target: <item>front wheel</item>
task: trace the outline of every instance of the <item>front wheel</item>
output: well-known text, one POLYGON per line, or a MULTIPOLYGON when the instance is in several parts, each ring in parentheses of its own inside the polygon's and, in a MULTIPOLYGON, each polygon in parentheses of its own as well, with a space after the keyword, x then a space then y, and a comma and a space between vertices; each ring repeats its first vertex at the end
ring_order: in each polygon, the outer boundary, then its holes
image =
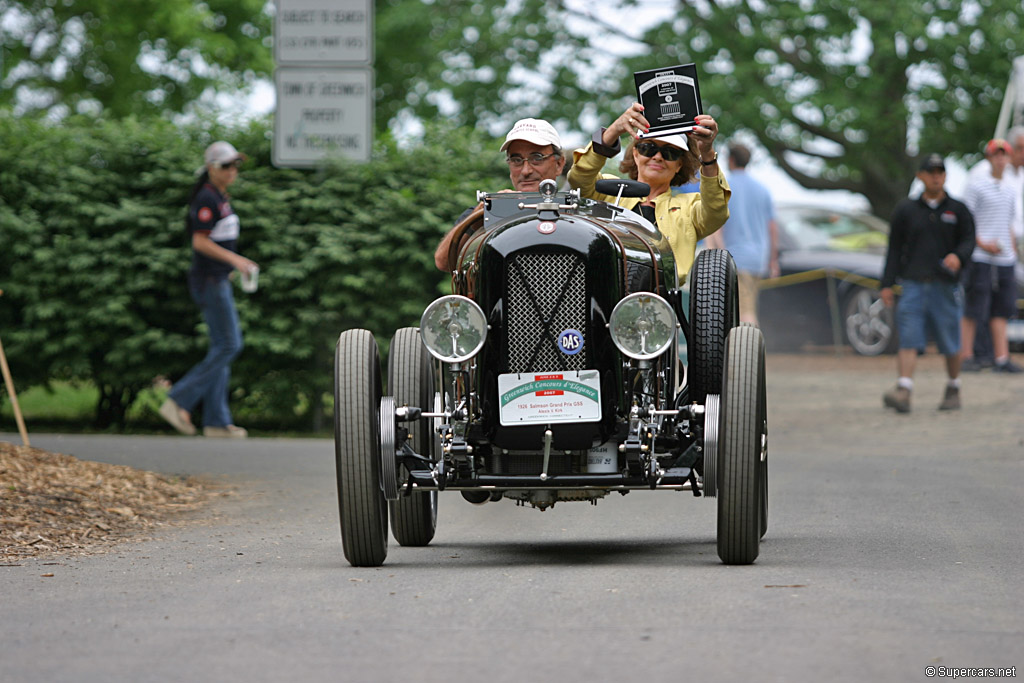
POLYGON ((764 338, 759 329, 753 326, 744 325, 731 330, 726 347, 726 364, 719 422, 718 464, 717 470, 718 520, 717 544, 719 557, 726 564, 751 564, 758 556, 760 539, 767 527, 767 423, 764 338))
MULTIPOLYGON (((416 406, 426 412, 432 409, 434 398, 432 364, 429 355, 423 345, 417 328, 398 329, 389 346, 388 373, 388 394, 394 396, 397 407, 416 406)), ((415 491, 407 495, 405 491, 400 491, 398 499, 390 504, 392 533, 401 546, 426 546, 433 538, 436 530, 438 495, 436 491, 415 491)), ((410 444, 415 453, 431 458, 434 444, 430 419, 421 419, 414 423, 409 423, 410 444)), ((400 473, 403 480, 409 475, 403 466, 400 473)))
POLYGON ((335 362, 335 443, 339 508, 344 555, 353 566, 381 566, 387 556, 387 505, 381 485, 381 469, 379 415, 382 392, 378 349, 373 335, 366 329, 344 331, 337 342, 335 362))

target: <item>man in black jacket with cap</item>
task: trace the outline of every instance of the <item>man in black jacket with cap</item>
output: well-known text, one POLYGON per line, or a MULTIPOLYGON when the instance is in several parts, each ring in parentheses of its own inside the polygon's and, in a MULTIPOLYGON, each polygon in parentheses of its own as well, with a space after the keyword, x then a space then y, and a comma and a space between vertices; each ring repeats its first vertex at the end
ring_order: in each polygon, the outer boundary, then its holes
POLYGON ((975 230, 973 218, 965 205, 947 195, 944 186, 946 176, 943 158, 937 154, 929 154, 923 158, 917 177, 924 183, 924 190, 918 198, 901 200, 891 218, 887 260, 881 284, 881 298, 890 308, 894 303, 893 287, 899 280, 902 290, 896 317, 899 338, 898 367, 899 376, 897 386, 884 394, 883 404, 901 413, 909 412, 917 356, 924 352, 930 331, 946 361, 948 381, 939 410, 960 409, 960 320, 963 309, 963 291, 959 283, 960 270, 969 260, 975 244, 975 230))

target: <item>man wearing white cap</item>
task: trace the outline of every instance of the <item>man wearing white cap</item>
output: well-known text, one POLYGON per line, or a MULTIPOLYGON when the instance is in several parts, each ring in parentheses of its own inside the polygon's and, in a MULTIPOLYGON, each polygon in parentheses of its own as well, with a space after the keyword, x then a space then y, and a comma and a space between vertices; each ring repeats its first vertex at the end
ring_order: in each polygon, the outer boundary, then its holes
POLYGON ((719 169, 713 143, 718 131, 717 122, 709 115, 697 115, 695 128, 685 136, 677 135, 640 139, 637 133, 649 131, 649 123, 643 115, 643 105, 634 103, 608 127, 598 131, 586 148, 574 151, 574 163, 568 175, 569 185, 580 189, 583 197, 612 202, 616 198, 596 192, 595 182, 602 177, 601 172, 607 160, 620 152, 619 136, 629 135, 634 139, 627 149, 619 168, 632 178, 650 186, 650 194, 643 198, 623 198, 619 204, 652 217, 672 246, 679 278, 685 278, 694 260, 696 243, 721 228, 728 218, 729 187, 719 169), (699 172, 700 191, 696 193, 673 193, 670 187, 688 182, 699 172))
MULTIPOLYGON (((507 136, 499 151, 505 152, 514 190, 520 192, 537 192, 541 181, 547 179, 555 180, 561 173, 565 163, 559 137, 553 126, 545 120, 528 118, 517 121, 507 136)), ((449 271, 449 251, 456 230, 454 226, 442 240, 435 252, 435 264, 442 271, 449 271)), ((457 228, 476 208, 465 211, 456 223, 457 228)), ((472 233, 472 229, 461 232, 465 238, 472 233)))

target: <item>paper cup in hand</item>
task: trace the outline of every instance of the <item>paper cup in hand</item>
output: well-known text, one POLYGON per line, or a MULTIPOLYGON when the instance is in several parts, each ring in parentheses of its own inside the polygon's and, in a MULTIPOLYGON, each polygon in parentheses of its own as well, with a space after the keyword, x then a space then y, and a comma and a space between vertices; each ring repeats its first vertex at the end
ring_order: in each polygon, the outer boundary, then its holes
POLYGON ((254 265, 250 269, 241 271, 241 287, 243 291, 250 293, 257 291, 258 285, 259 267, 254 265))

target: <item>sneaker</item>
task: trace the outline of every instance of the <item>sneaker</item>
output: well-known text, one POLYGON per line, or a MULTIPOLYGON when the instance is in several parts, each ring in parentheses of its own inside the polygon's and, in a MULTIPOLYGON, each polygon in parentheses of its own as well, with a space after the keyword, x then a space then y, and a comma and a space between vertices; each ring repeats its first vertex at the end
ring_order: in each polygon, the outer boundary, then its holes
POLYGON ((1024 372, 1024 368, 1016 364, 1009 360, 1001 363, 994 363, 992 370, 993 372, 1002 373, 1008 373, 1015 374, 1024 372))
POLYGON ((883 403, 885 407, 893 408, 897 412, 902 413, 906 413, 910 412, 910 403, 911 393, 908 388, 897 386, 883 395, 883 403))
POLYGON ((203 433, 204 437, 219 438, 236 438, 238 439, 247 438, 247 430, 237 426, 230 424, 222 427, 212 426, 204 426, 203 433))
POLYGON ((966 372, 979 372, 983 369, 984 365, 974 357, 963 358, 961 362, 961 371, 966 372))
POLYGON ((957 410, 961 408, 960 395, 959 387, 951 386, 947 385, 942 402, 941 402, 937 409, 941 411, 950 410, 957 410))
POLYGON ((159 415, 163 418, 180 433, 191 436, 196 434, 196 428, 190 421, 185 418, 183 414, 187 414, 174 400, 167 398, 162 404, 158 410, 159 415))

